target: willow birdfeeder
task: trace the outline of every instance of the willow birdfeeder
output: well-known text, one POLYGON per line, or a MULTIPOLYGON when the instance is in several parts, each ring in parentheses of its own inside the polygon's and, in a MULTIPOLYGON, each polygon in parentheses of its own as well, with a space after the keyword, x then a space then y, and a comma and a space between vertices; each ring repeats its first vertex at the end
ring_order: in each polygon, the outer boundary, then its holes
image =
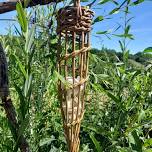
POLYGON ((69 152, 79 152, 79 146, 80 142, 79 140, 80 124, 84 114, 84 103, 85 95, 86 83, 88 79, 88 71, 89 57, 88 55, 90 47, 90 37, 91 25, 93 14, 92 10, 80 6, 80 0, 76 0, 73 6, 68 6, 59 10, 57 17, 57 32, 59 36, 58 59, 58 71, 60 75, 65 79, 59 80, 58 89, 59 99, 61 102, 61 109, 63 120, 65 135, 67 141, 68 147, 69 152))

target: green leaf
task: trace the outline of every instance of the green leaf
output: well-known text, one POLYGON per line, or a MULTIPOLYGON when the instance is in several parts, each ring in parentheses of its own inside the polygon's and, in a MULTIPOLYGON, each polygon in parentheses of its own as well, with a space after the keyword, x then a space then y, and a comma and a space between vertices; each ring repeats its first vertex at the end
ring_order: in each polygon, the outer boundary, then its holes
POLYGON ((94 144, 97 151, 98 152, 102 152, 103 150, 99 143, 94 136, 93 133, 90 133, 89 135, 91 139, 94 144))
POLYGON ((30 95, 30 91, 32 86, 32 75, 31 73, 27 79, 26 78, 24 89, 24 96, 27 97, 30 95))
POLYGON ((138 122, 141 122, 145 117, 145 112, 146 111, 142 110, 140 112, 139 110, 138 122))
POLYGON ((128 25, 125 30, 125 35, 127 35, 128 34, 131 27, 132 26, 128 25))
POLYGON ((30 116, 31 115, 27 115, 26 117, 22 122, 19 129, 19 138, 22 134, 23 136, 23 134, 27 127, 29 122, 30 116))
POLYGON ((71 86, 71 85, 67 80, 66 82, 65 78, 56 71, 54 73, 56 78, 62 82, 65 86, 66 88, 70 88, 71 86))
POLYGON ((144 147, 147 147, 145 148, 150 147, 152 146, 152 138, 148 138, 150 139, 146 139, 144 142, 144 147))
POLYGON ((15 83, 14 84, 15 90, 17 91, 20 101, 20 106, 21 116, 20 114, 21 120, 25 117, 25 106, 26 102, 25 104, 25 99, 23 95, 23 93, 19 86, 15 83))
POLYGON ((112 10, 109 14, 110 15, 119 13, 119 8, 116 8, 112 10))
POLYGON ((110 98, 118 104, 120 103, 119 97, 118 99, 115 95, 114 95, 108 91, 106 89, 105 92, 108 96, 110 98))
POLYGON ((115 5, 119 5, 119 3, 115 0, 100 0, 98 3, 99 5, 104 4, 108 2, 111 2, 115 4, 115 5))
POLYGON ((131 82, 135 79, 136 79, 136 78, 141 72, 142 71, 138 70, 131 73, 130 83, 131 82))
POLYGON ((16 146, 15 144, 14 152, 16 151, 17 152, 19 146, 20 138, 24 133, 28 125, 30 116, 28 115, 22 122, 18 131, 18 137, 16 141, 16 146))
POLYGON ((100 0, 98 4, 100 4, 98 5, 106 3, 112 0, 100 0))
POLYGON ((124 47, 121 41, 119 39, 119 44, 122 52, 124 49, 124 47))
POLYGON ((54 136, 51 137, 53 138, 45 138, 41 140, 40 141, 39 145, 40 147, 48 145, 52 144, 50 143, 55 140, 54 136))
POLYGON ((103 16, 99 16, 95 19, 93 24, 97 22, 103 21, 104 17, 103 16))
POLYGON ((112 35, 122 38, 124 38, 122 37, 127 38, 133 40, 134 38, 132 34, 114 34, 112 35))
POLYGON ((18 57, 14 54, 13 56, 17 62, 16 62, 18 65, 20 70, 24 76, 26 79, 27 77, 27 73, 26 73, 24 65, 23 65, 18 57))
POLYGON ((112 1, 115 5, 119 5, 119 3, 117 1, 113 0, 112 1))
POLYGON ((148 149, 147 149, 143 152, 152 152, 152 148, 148 149))
POLYGON ((131 133, 131 134, 133 138, 133 143, 130 145, 132 145, 132 149, 137 151, 138 152, 142 152, 142 142, 137 133, 136 130, 133 130, 131 133))
POLYGON ((97 76, 101 79, 106 80, 104 79, 109 78, 109 75, 105 74, 97 74, 97 76))
POLYGON ((107 31, 98 31, 100 32, 96 32, 96 34, 107 34, 109 32, 107 31))
POLYGON ((34 43, 35 29, 35 25, 33 25, 31 29, 30 30, 29 32, 27 29, 26 38, 25 50, 28 54, 28 52, 31 52, 33 43, 34 43))
POLYGON ((18 20, 20 24, 21 28, 23 31, 24 32, 28 31, 27 30, 28 25, 26 17, 26 13, 23 7, 22 6, 22 5, 19 1, 16 6, 18 20))
POLYGON ((146 0, 137 0, 131 4, 132 6, 137 5, 144 2, 146 0))
POLYGON ((142 52, 147 53, 152 53, 152 47, 149 47, 147 48, 142 52))

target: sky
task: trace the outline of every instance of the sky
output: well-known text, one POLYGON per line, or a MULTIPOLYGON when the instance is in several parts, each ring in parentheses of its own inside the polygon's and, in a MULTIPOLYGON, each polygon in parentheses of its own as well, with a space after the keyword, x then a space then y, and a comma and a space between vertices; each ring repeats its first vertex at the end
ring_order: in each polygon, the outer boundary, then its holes
MULTIPOLYGON (((131 29, 130 33, 134 35, 134 38, 135 40, 129 42, 129 43, 128 47, 131 53, 136 53, 142 51, 146 48, 152 46, 152 0, 148 1, 147 1, 135 7, 131 7, 130 12, 132 13, 128 16, 130 17, 134 17, 130 23, 131 25, 131 29)), ((96 32, 99 31, 112 30, 118 27, 118 23, 123 24, 124 19, 123 14, 119 13, 113 15, 111 20, 106 20, 95 25, 94 29, 92 32, 93 35, 92 40, 92 46, 94 47, 101 48, 102 46, 120 51, 120 49, 118 41, 119 39, 113 36, 112 36, 111 40, 110 40, 104 36, 101 37, 101 39, 95 37, 96 32)), ((101 7, 103 8, 100 9, 95 9, 96 16, 106 14, 105 12, 109 12, 109 10, 112 10, 113 6, 108 4, 101 7)), ((123 31, 119 30, 115 33, 117 34, 121 34, 122 32, 123 31)))
MULTIPOLYGON (((128 47, 128 48, 132 54, 142 51, 146 48, 152 46, 152 0, 149 0, 135 7, 131 7, 130 11, 131 13, 129 17, 134 17, 132 21, 130 22, 131 26, 131 32, 134 36, 134 40, 129 42, 128 47)), ((92 35, 91 40, 92 38, 92 47, 95 48, 101 49, 103 46, 107 48, 114 49, 117 51, 120 51, 119 43, 118 42, 118 38, 114 36, 110 36, 111 38, 112 39, 108 39, 106 36, 102 35, 97 35, 96 32, 101 31, 109 30, 112 31, 117 28, 119 23, 123 25, 124 18, 122 13, 117 13, 119 14, 113 14, 112 19, 108 19, 101 22, 97 23, 93 26, 92 35)), ((15 23, 15 22, 2 20, 5 19, 12 19, 16 16, 16 12, 14 11, 12 12, 7 13, 3 14, 0 14, 0 34, 7 34, 8 32, 9 27, 14 27, 15 23)), ((114 6, 111 2, 111 4, 106 4, 101 7, 96 5, 92 7, 95 13, 95 18, 100 15, 104 16, 105 15, 111 10, 112 10, 114 6)), ((116 34, 120 34, 122 33, 121 29, 119 29, 116 33, 116 34)), ((5 0, 0 0, 0 2, 4 1, 5 0)), ((117 0, 120 1, 122 0, 117 0)))

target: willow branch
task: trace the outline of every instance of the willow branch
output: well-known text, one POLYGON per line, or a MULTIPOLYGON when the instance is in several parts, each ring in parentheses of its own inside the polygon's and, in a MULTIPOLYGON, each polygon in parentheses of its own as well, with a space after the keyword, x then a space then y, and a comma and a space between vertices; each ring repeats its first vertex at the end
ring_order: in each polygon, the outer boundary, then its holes
POLYGON ((11 127, 11 131, 14 139, 15 140, 17 141, 18 139, 18 144, 21 151, 22 152, 30 152, 29 146, 28 143, 23 135, 19 135, 19 125, 17 121, 17 118, 15 108, 10 98, 9 97, 7 98, 3 98, 2 101, 2 106, 5 110, 6 116, 8 120, 11 127))
POLYGON ((6 115, 6 116, 8 120, 10 125, 10 129, 12 134, 15 141, 17 141, 18 147, 20 148, 21 152, 30 152, 29 146, 28 143, 25 138, 22 134, 20 136, 19 131, 19 124, 18 122, 15 108, 12 102, 10 97, 9 96, 8 76, 8 67, 6 57, 3 49, 0 42, 0 97, 2 101, 1 107, 2 106, 4 108, 6 115))
MULTIPOLYGON (((12 11, 16 9, 16 5, 18 1, 19 3, 19 0, 11 0, 4 2, 0 2, 0 14, 1 14, 12 11)), ((32 7, 38 5, 45 5, 50 4, 56 2, 56 3, 59 2, 63 1, 61 0, 31 0, 28 5, 27 7, 32 7)), ((25 2, 22 2, 23 6, 25 5, 23 3, 25 2)), ((22 1, 24 0, 20 0, 22 1)))

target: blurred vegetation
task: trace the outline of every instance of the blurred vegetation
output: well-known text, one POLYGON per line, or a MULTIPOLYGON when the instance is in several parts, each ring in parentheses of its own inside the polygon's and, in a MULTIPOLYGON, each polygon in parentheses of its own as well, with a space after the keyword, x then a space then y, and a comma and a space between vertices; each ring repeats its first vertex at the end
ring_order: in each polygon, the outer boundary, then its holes
MULTIPOLYGON (((102 48, 101 49, 101 50, 94 48, 91 49, 91 53, 96 55, 102 59, 102 60, 106 60, 105 55, 106 53, 109 58, 111 62, 118 62, 117 58, 118 60, 118 57, 120 61, 123 61, 123 53, 121 52, 119 52, 113 49, 109 49, 104 47, 102 48)), ((129 54, 128 57, 130 64, 133 62, 139 64, 140 64, 144 66, 148 65, 150 63, 152 58, 151 58, 152 56, 150 54, 146 54, 142 52, 140 52, 133 54, 129 54)))
MULTIPOLYGON (((150 47, 139 53, 133 55, 128 52, 126 41, 133 39, 130 33, 130 20, 128 19, 129 7, 144 2, 140 0, 135 1, 127 0, 122 2, 103 0, 97 3, 103 7, 105 3, 112 2, 115 7, 108 15, 112 15, 120 10, 124 17, 125 26, 123 30, 124 34, 114 34, 121 39, 119 41, 122 52, 117 51, 104 48, 91 50, 90 57, 89 73, 90 77, 88 84, 86 95, 86 110, 84 118, 81 128, 80 137, 81 144, 80 151, 85 152, 152 152, 152 88, 152 61, 151 55, 152 49, 150 47)), ((11 96, 17 112, 18 119, 20 123, 20 132, 25 135, 29 143, 32 152, 58 152, 67 151, 67 148, 62 127, 59 102, 57 98, 57 82, 59 76, 56 71, 56 64, 58 37, 56 34, 56 24, 55 17, 57 10, 61 7, 56 4, 44 7, 36 7, 28 13, 18 2, 17 7, 18 14, 16 19, 19 24, 19 28, 15 26, 15 31, 11 32, 4 36, 0 36, 0 40, 6 52, 9 66, 9 76, 11 96), (35 16, 35 11, 37 15, 35 16)), ((10 152, 15 151, 17 144, 10 131, 9 124, 2 108, 0 110, 0 152, 10 152)), ((102 22, 103 18, 97 17, 93 22, 102 22)), ((98 32, 98 34, 110 34, 105 31, 103 32, 98 32)))

